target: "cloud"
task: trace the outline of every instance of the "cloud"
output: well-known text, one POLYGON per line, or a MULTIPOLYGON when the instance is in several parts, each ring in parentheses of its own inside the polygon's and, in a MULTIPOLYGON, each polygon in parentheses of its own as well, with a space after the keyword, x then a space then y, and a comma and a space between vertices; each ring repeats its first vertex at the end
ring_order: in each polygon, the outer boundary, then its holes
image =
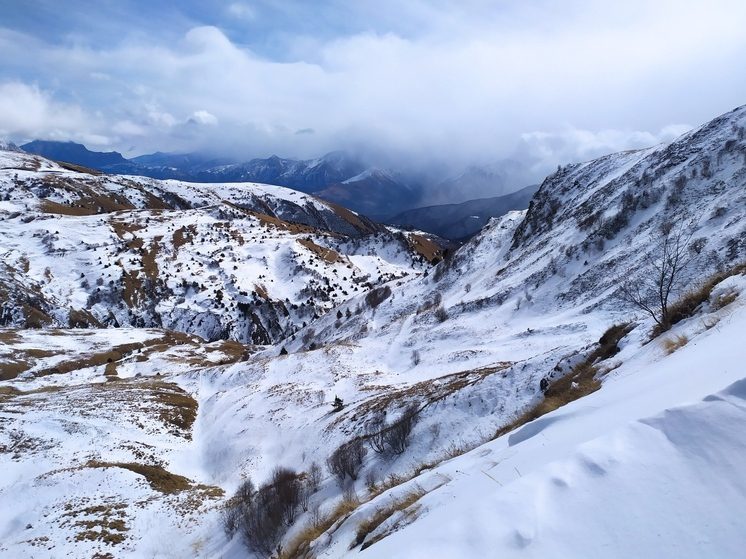
POLYGON ((256 18, 256 13, 254 9, 249 5, 245 3, 241 2, 233 2, 228 5, 226 10, 230 16, 240 19, 248 20, 252 20, 256 18))
POLYGON ((214 115, 209 112, 205 110, 198 110, 193 113, 188 122, 190 122, 203 125, 214 126, 218 125, 218 119, 214 115))
POLYGON ((189 21, 173 41, 174 27, 162 35, 125 32, 117 43, 77 40, 47 41, 43 35, 0 29, 0 48, 5 49, 0 76, 22 93, 0 96, 0 130, 6 135, 78 138, 91 133, 119 149, 185 151, 208 149, 239 157, 279 155, 308 157, 339 148, 357 151, 382 161, 423 166, 445 161, 459 166, 516 157, 530 165, 536 180, 559 163, 585 159, 604 152, 667 141, 683 129, 671 123, 699 123, 746 101, 746 74, 738 71, 746 54, 746 4, 733 0, 714 0, 706 4, 692 0, 612 3, 589 0, 519 3, 434 0, 346 2, 331 0, 310 7, 302 2, 225 3, 223 10, 200 12, 196 3, 189 17, 173 18, 181 25, 189 21), (238 17, 262 23, 261 28, 238 32, 230 22, 238 17))
POLYGON ((17 137, 30 137, 40 135, 47 137, 67 138, 73 133, 77 138, 87 134, 89 129, 89 118, 80 107, 55 101, 50 93, 41 90, 37 87, 14 81, 0 83, 0 136, 17 137))
POLYGON ((682 134, 692 129, 690 125, 678 124, 665 126, 657 134, 646 131, 607 129, 594 131, 568 127, 562 131, 552 132, 537 131, 521 134, 521 143, 517 149, 517 158, 526 161, 532 161, 542 168, 564 164, 564 163, 590 160, 609 153, 644 148, 670 142, 682 134))

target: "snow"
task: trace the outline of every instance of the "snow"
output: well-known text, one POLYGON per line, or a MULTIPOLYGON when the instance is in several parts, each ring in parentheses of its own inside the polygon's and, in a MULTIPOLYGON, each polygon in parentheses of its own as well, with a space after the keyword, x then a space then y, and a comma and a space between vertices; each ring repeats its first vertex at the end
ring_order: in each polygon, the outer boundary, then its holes
MULTIPOLYGON (((364 432, 370 420, 396 418, 409 403, 421 407, 406 453, 388 458, 369 451, 357 482, 347 481, 364 502, 312 545, 316 557, 610 557, 741 557, 746 538, 740 520, 746 512, 745 382, 746 276, 739 272, 719 282, 693 315, 651 341, 652 321, 614 296, 620 278, 640 277, 664 221, 686 208, 694 215, 693 238, 706 241, 695 251, 682 291, 742 261, 746 212, 741 143, 726 151, 723 144, 746 119, 743 108, 669 145, 615 155, 562 169, 545 180, 530 210, 492 219, 479 235, 434 269, 418 264, 392 233, 353 239, 322 231, 298 233, 264 224, 257 212, 247 215, 231 206, 250 195, 305 204, 303 195, 259 185, 197 185, 141 179, 85 178, 30 156, 0 152, 0 182, 11 196, 2 204, 0 279, 22 294, 41 294, 61 310, 85 302, 90 289, 80 286, 82 269, 91 285, 117 265, 124 271, 144 270, 139 251, 125 247, 139 238, 147 250, 161 236, 156 266, 171 288, 195 281, 208 287, 155 300, 165 327, 186 330, 193 316, 204 333, 233 311, 210 311, 215 288, 233 303, 260 283, 274 301, 303 302, 308 284, 329 282, 347 291, 290 318, 308 326, 278 333, 277 343, 261 347, 143 328, 0 330, 0 368, 28 358, 28 369, 0 383, 0 500, 0 524, 0 557, 79 556, 246 558, 239 536, 229 540, 220 528, 219 509, 246 476, 262 484, 278 465, 306 471, 313 462, 323 465, 332 450, 364 432), (185 210, 123 210, 88 216, 60 216, 37 211, 41 198, 66 203, 74 199, 61 187, 41 197, 37 183, 48 166, 50 176, 65 176, 134 200, 168 191, 191 201, 185 210), (586 358, 610 325, 630 322, 619 352, 595 364, 601 388, 496 438, 494 434, 541 400, 540 380, 561 377, 586 358), (361 522, 418 486, 426 493, 414 505, 391 516, 365 539, 381 538, 365 550, 349 549, 361 522), (153 464, 190 479, 187 489, 165 494, 121 464, 153 464), (72 360, 98 355, 130 341, 143 344, 114 362, 85 362, 69 373, 41 374, 72 360), (122 510, 122 542, 112 544, 85 533, 86 521, 100 530, 122 510), (176 395, 197 405, 193 426, 175 424, 169 402, 176 395), (615 229, 603 225, 644 193, 659 192, 631 210, 627 222, 615 229), (366 476, 407 480, 376 496, 366 490, 366 476), (171 243, 175 230, 193 225, 194 243, 171 243), (330 403, 336 395, 344 400, 344 410, 332 414, 330 403), (679 176, 689 176, 677 202, 675 185, 679 176), (671 354, 665 340, 687 341, 671 354), (376 304, 363 280, 378 287, 376 304), (333 248, 342 261, 324 258, 333 248)), ((343 491, 327 472, 310 504, 331 511, 343 491)), ((130 309, 115 305, 91 308, 103 318, 110 309, 127 325, 130 309)), ((302 513, 283 543, 307 525, 309 514, 302 513)))
POLYGON ((746 380, 741 365, 746 357, 746 349, 739 343, 746 328, 746 306, 742 303, 737 311, 728 316, 718 331, 708 330, 671 356, 660 358, 657 344, 652 344, 611 374, 601 390, 568 405, 436 469, 433 473, 448 477, 450 481, 421 499, 422 517, 363 552, 363 557, 437 557, 472 556, 529 557, 739 557, 746 539, 740 519, 746 512, 746 480, 742 468, 746 452, 743 430, 746 426, 746 380))

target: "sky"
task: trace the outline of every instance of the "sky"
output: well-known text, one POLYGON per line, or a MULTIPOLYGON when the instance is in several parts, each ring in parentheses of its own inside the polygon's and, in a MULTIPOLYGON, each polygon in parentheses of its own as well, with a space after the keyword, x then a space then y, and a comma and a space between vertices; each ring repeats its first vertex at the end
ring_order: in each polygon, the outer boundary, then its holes
POLYGON ((515 161, 537 177, 560 164, 584 160, 609 152, 661 143, 746 101, 746 3, 741 0, 629 0, 622 2, 584 0, 429 0, 252 0, 174 1, 0 0, 0 137, 20 142, 36 138, 78 141, 95 150, 118 150, 129 156, 157 151, 178 152, 201 151, 244 159, 275 154, 287 157, 314 157, 339 148, 364 155, 382 164, 422 166, 435 162, 457 166, 515 161))

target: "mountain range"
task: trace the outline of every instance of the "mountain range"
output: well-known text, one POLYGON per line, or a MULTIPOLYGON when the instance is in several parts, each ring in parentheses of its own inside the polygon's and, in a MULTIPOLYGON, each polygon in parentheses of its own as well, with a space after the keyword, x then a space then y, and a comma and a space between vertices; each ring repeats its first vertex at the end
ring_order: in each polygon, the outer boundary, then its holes
POLYGON ((551 557, 740 557, 746 508, 746 372, 746 106, 728 112, 666 144, 562 165, 536 188, 527 207, 491 219, 458 249, 443 251, 437 238, 379 223, 331 202, 280 186, 255 183, 197 183, 103 174, 18 151, 0 150, 0 439, 0 497, 0 555, 9 556, 268 558, 551 557))
POLYGON ((487 192, 501 194, 516 190, 523 185, 511 185, 506 177, 495 170, 474 167, 459 176, 442 179, 426 179, 421 176, 368 166, 358 159, 338 150, 315 159, 303 160, 282 158, 275 156, 243 162, 197 154, 181 154, 157 153, 126 159, 118 152, 95 152, 78 143, 35 140, 21 146, 24 151, 54 160, 80 165, 108 173, 145 176, 161 179, 174 179, 192 182, 255 182, 285 186, 337 203, 378 220, 385 220, 403 211, 417 207, 427 200, 452 200, 469 192, 487 192))

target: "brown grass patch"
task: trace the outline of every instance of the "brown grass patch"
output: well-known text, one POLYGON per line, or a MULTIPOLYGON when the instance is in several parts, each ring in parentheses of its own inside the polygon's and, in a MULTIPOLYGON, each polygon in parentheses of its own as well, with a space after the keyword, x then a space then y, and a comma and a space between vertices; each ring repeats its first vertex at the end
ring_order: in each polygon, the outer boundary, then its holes
POLYGON ((2 329, 0 332, 0 342, 7 344, 17 343, 21 339, 18 333, 18 330, 14 329, 2 329))
MULTIPOLYGON (((480 382, 489 376, 506 370, 511 366, 511 362, 500 362, 489 366, 455 373, 409 385, 402 388, 386 388, 384 393, 365 400, 361 405, 354 409, 353 419, 361 415, 365 416, 391 410, 397 404, 414 400, 426 401, 423 408, 447 397, 465 388, 480 382)), ((347 414, 341 412, 330 427, 347 420, 347 414)))
POLYGON ((172 238, 172 243, 175 250, 176 251, 185 244, 193 239, 196 234, 196 226, 192 224, 190 225, 184 226, 174 231, 172 238))
POLYGON ((156 236, 151 242, 149 250, 144 250, 142 256, 142 266, 146 277, 153 282, 157 280, 159 271, 157 266, 156 257, 158 253, 159 244, 162 239, 162 236, 156 236))
POLYGON ((442 258, 442 250, 438 245, 428 238, 422 235, 410 233, 407 237, 412 250, 424 257, 427 261, 431 263, 442 258))
POLYGON ((281 552, 278 559, 299 559, 308 557, 310 552, 310 544, 333 527, 340 524, 354 512, 361 504, 358 498, 354 495, 345 495, 335 507, 327 514, 320 517, 314 522, 312 521, 291 540, 281 552))
POLYGON ((70 328, 87 328, 92 327, 99 328, 103 328, 103 326, 89 311, 81 309, 71 309, 68 318, 68 324, 70 328))
POLYGON ((671 354, 685 345, 689 342, 688 336, 682 335, 677 335, 672 338, 668 338, 663 341, 663 348, 669 356, 671 354))
POLYGON ((12 386, 0 386, 0 399, 4 397, 12 397, 18 395, 22 393, 22 391, 12 386))
POLYGON ((135 233, 145 228, 145 226, 135 222, 118 219, 110 219, 109 223, 117 236, 118 237, 123 240, 126 234, 131 234, 136 237, 135 233))
POLYGON ((268 300, 269 300, 269 296, 265 286, 264 285, 255 283, 254 286, 254 291, 257 295, 263 299, 268 300))
POLYGON ((375 229, 364 222, 360 217, 350 210, 337 204, 324 200, 321 202, 329 207, 340 217, 347 222, 351 224, 354 228, 363 233, 372 233, 376 231, 375 229))
MULTIPOLYGON (((312 227, 295 223, 287 222, 271 215, 239 206, 226 200, 222 200, 225 205, 246 215, 256 218, 263 226, 270 227, 289 232, 293 234, 316 234, 318 231, 312 227)), ((266 210, 271 213, 271 209, 267 206, 266 210)))
POLYGON ((70 205, 57 203, 47 199, 41 200, 39 208, 44 212, 68 215, 91 215, 133 209, 133 204, 123 196, 117 193, 104 189, 95 177, 87 176, 70 177, 50 174, 41 178, 44 184, 55 191, 67 193, 76 199, 70 205))
POLYGON ((652 338, 655 338, 667 331, 675 324, 694 315, 698 307, 709 299, 712 291, 717 284, 732 276, 746 274, 746 263, 741 263, 723 272, 717 273, 704 280, 700 286, 687 292, 675 302, 669 305, 667 322, 655 326, 652 332, 652 338))
POLYGON ((618 343, 635 327, 630 324, 619 324, 611 327, 600 338, 596 348, 581 362, 574 366, 570 373, 552 382, 544 393, 544 397, 539 403, 523 412, 519 417, 496 431, 494 438, 504 435, 523 425, 578 399, 593 393, 601 387, 601 382, 595 377, 599 371, 597 363, 613 356, 619 351, 618 343))
POLYGON ((80 165, 75 164, 62 161, 58 161, 56 162, 61 168, 81 173, 88 174, 96 176, 100 176, 104 174, 100 171, 93 169, 80 165))
MULTIPOLYGON (((35 376, 42 376, 54 374, 63 374, 85 368, 107 365, 105 373, 110 376, 116 374, 116 363, 129 356, 139 350, 151 349, 155 351, 164 351, 178 345, 197 346, 201 340, 182 333, 164 330, 162 336, 144 341, 118 345, 106 350, 82 356, 72 356, 54 365, 35 372, 35 376)), ((0 380, 10 380, 34 366, 34 359, 49 357, 59 354, 63 354, 64 350, 59 351, 38 349, 34 348, 27 350, 20 349, 15 352, 12 361, 0 364, 0 380)), ((228 356, 228 360, 238 360, 243 357, 245 350, 244 346, 236 342, 225 341, 209 351, 224 351, 228 356)), ((48 330, 47 335, 86 335, 85 331, 72 333, 66 330, 48 330)), ((4 331, 0 335, 5 335, 9 345, 21 339, 15 334, 4 331)))
POLYGON ((133 343, 116 346, 108 350, 77 358, 64 361, 53 366, 36 372, 36 376, 42 376, 52 374, 63 374, 86 368, 99 366, 118 361, 138 349, 145 347, 145 343, 136 342, 133 343))
POLYGON ((309 239, 298 239, 298 242, 303 246, 318 256, 323 260, 329 263, 333 263, 338 262, 342 263, 346 261, 341 255, 332 249, 326 248, 318 245, 309 239))
POLYGON ((417 486, 404 495, 397 498, 384 506, 374 510, 373 514, 368 518, 362 521, 358 526, 355 539, 350 546, 350 550, 362 544, 361 550, 365 549, 380 539, 374 539, 371 541, 365 542, 366 537, 377 528, 397 512, 406 510, 414 504, 428 492, 417 486))
POLYGON ((13 360, 2 363, 0 363, 0 381, 12 380, 24 372, 28 370, 33 366, 31 362, 22 360, 13 359, 13 360))
POLYGON ((713 303, 714 310, 719 310, 727 306, 735 301, 738 297, 738 293, 735 291, 731 291, 729 292, 720 294, 713 303))
POLYGON ((39 329, 50 325, 54 322, 52 318, 44 312, 25 303, 21 305, 23 311, 24 321, 24 327, 35 329, 39 329))
POLYGON ((197 417, 198 407, 197 401, 175 384, 164 382, 152 382, 150 385, 154 391, 155 399, 164 406, 159 412, 158 416, 163 422, 171 424, 183 430, 189 431, 197 417))
POLYGON ((46 199, 40 199, 38 206, 39 211, 46 213, 73 216, 81 216, 96 215, 95 211, 89 208, 62 204, 46 199))
MULTIPOLYGON (((126 521, 127 516, 126 512, 127 504, 121 503, 89 506, 81 509, 74 509, 72 503, 67 503, 64 508, 68 511, 61 516, 75 518, 83 516, 88 518, 72 521, 72 527, 83 529, 75 535, 75 541, 100 541, 110 545, 116 545, 122 543, 125 539, 125 535, 129 530, 126 521)), ((63 527, 68 523, 63 522, 63 527)))
POLYGON ((160 466, 135 463, 113 462, 105 462, 94 460, 85 463, 85 467, 92 468, 122 468, 143 476, 149 484, 151 488, 165 494, 173 494, 192 488, 192 482, 188 478, 169 472, 160 466))

